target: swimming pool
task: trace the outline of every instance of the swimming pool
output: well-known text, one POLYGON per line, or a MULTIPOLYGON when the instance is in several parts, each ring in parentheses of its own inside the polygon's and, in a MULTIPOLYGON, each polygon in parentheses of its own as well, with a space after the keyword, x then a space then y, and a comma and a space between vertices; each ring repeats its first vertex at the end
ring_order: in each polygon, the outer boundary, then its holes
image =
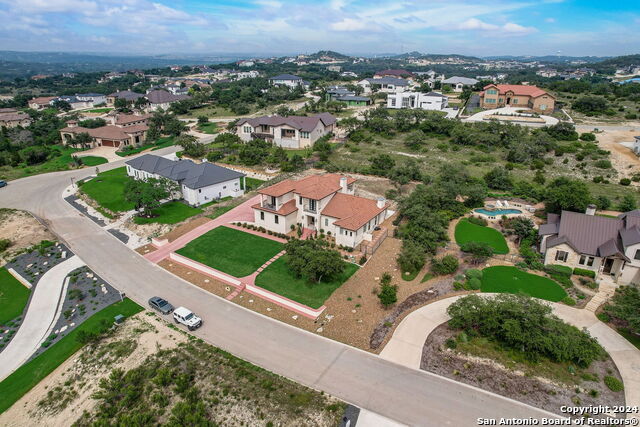
POLYGON ((490 209, 478 208, 480 209, 475 209, 474 212, 488 216, 495 216, 510 215, 521 214, 522 212, 521 210, 517 209, 494 209, 488 210, 490 209))

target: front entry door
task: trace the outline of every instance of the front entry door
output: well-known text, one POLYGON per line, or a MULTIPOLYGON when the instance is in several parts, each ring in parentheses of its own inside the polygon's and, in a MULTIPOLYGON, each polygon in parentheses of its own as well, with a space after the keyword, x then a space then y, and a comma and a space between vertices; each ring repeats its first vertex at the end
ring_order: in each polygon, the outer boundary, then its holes
POLYGON ((611 270, 614 262, 614 259, 609 258, 607 259, 606 259, 604 264, 603 271, 604 274, 611 274, 611 270))

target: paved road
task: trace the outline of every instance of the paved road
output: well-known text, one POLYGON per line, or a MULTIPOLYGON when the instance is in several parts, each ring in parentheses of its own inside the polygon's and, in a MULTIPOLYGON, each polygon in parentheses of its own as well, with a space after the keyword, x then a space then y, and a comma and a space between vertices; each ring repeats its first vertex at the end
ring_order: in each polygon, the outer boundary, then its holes
POLYGON ((28 310, 18 331, 7 347, 0 355, 0 381, 8 376, 31 357, 50 333, 59 315, 58 306, 63 290, 64 280, 70 272, 85 265, 77 255, 72 257, 54 266, 41 277, 31 296, 28 310))
MULTIPOLYGON (((147 261, 90 220, 85 218, 62 200, 60 195, 72 178, 77 179, 90 175, 94 168, 48 174, 13 181, 0 191, 0 207, 10 207, 28 210, 44 219, 55 233, 97 274, 142 305, 152 295, 161 295, 176 305, 185 305, 203 317, 205 323, 195 334, 209 342, 246 360, 301 383, 326 392, 355 405, 408 425, 435 426, 475 426, 477 417, 544 417, 550 415, 530 406, 431 374, 392 363, 374 355, 290 326, 246 309, 201 290, 147 261)), ((106 169, 122 166, 122 161, 102 166, 106 169)), ((154 154, 167 154, 172 149, 163 149, 154 154)))

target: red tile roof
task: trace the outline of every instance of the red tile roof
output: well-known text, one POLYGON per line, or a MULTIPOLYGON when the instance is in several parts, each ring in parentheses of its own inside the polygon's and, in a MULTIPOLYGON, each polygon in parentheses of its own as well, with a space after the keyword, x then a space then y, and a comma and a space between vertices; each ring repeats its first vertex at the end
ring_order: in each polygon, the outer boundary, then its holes
MULTIPOLYGON (((303 197, 318 200, 328 196, 340 190, 340 179, 342 176, 338 174, 326 174, 322 175, 314 175, 306 177, 297 181, 290 180, 286 180, 261 190, 258 192, 265 195, 277 197, 293 191, 303 197)), ((354 178, 346 177, 348 185, 356 181, 354 178)))
POLYGON ((513 92, 514 96, 515 95, 529 96, 535 98, 545 94, 554 97, 544 90, 532 85, 512 85, 502 84, 494 85, 496 84, 491 84, 484 87, 485 91, 490 88, 496 88, 501 96, 509 92, 513 92))
POLYGON ((297 211, 298 209, 296 205, 295 199, 292 199, 281 206, 279 210, 274 210, 264 207, 259 203, 252 206, 252 208, 265 211, 272 212, 285 216, 293 213, 297 211))
POLYGON ((349 230, 356 231, 376 216, 387 209, 390 206, 386 202, 382 208, 377 207, 377 201, 343 193, 336 193, 327 205, 322 211, 322 215, 339 219, 333 224, 349 230))
POLYGON ((28 103, 35 103, 41 105, 49 104, 55 97, 37 97, 28 101, 28 103))

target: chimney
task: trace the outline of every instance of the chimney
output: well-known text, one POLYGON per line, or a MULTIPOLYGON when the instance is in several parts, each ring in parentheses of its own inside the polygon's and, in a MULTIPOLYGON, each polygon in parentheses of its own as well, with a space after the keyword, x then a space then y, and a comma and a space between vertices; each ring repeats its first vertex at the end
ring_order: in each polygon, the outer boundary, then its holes
POLYGON ((592 204, 589 204, 586 209, 585 214, 588 215, 592 216, 595 215, 596 209, 596 205, 592 204))
POLYGON ((66 122, 67 126, 70 127, 77 127, 77 123, 79 123, 75 120, 70 120, 66 122))
POLYGON ((341 177, 340 178, 340 182, 341 192, 343 193, 347 193, 347 178, 343 176, 341 177))
POLYGON ((377 208, 381 208, 380 209, 384 207, 386 201, 384 197, 378 197, 377 200, 377 208))

